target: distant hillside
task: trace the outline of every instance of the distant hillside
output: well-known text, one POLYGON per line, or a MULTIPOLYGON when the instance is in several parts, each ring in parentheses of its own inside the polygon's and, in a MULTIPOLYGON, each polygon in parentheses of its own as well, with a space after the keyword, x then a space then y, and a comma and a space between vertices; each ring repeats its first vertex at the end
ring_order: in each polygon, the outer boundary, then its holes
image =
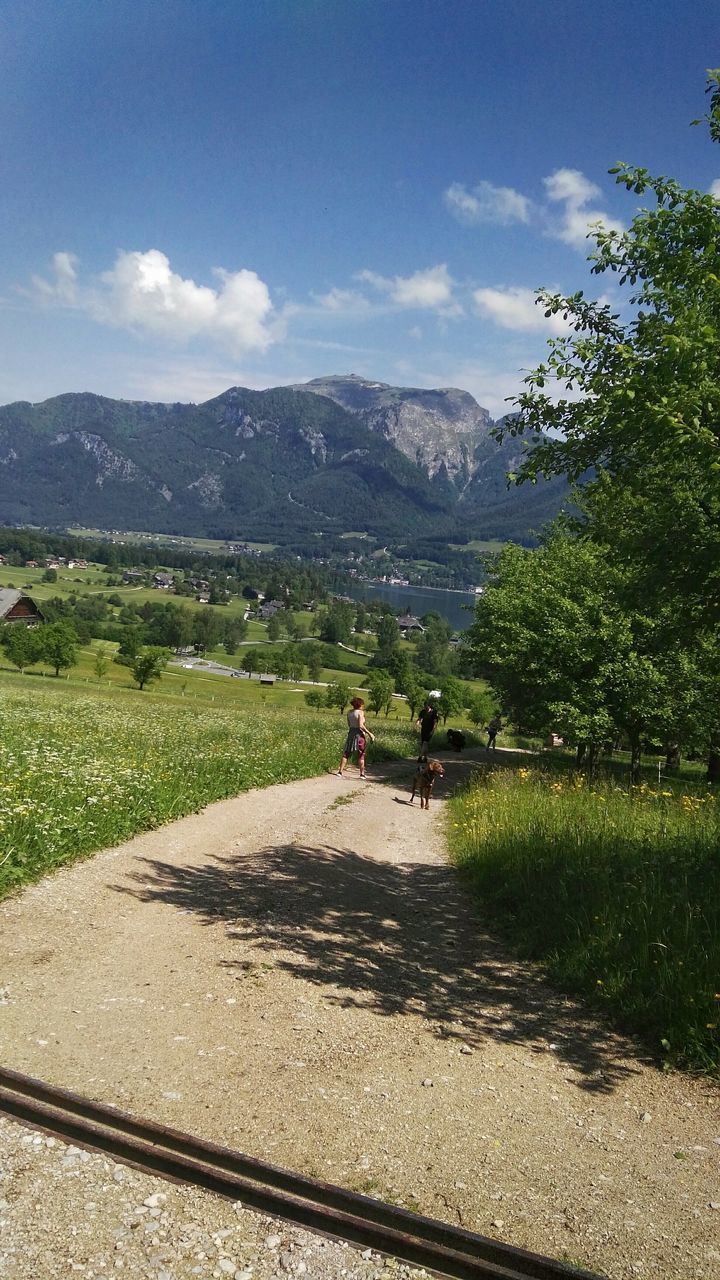
POLYGON ((365 530, 387 540, 429 535, 453 537, 521 536, 558 507, 563 491, 548 487, 529 524, 528 491, 506 491, 505 474, 519 454, 517 442, 499 446, 489 437, 490 417, 467 393, 456 391, 416 391, 340 378, 319 380, 309 388, 279 388, 258 393, 236 387, 201 405, 117 401, 85 393, 68 393, 34 406, 23 401, 0 408, 0 515, 5 522, 68 527, 78 523, 106 528, 149 530, 213 537, 239 537, 280 542, 317 533, 365 530))

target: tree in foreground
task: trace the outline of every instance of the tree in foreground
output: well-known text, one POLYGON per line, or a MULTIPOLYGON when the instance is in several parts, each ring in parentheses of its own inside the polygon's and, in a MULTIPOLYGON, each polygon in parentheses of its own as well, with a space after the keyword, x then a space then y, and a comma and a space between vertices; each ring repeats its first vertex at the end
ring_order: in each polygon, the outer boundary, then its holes
POLYGON ((156 646, 151 646, 140 651, 136 656, 132 665, 132 672, 133 678, 140 690, 143 690, 146 684, 160 679, 161 675, 167 664, 168 658, 167 650, 156 646))
MULTIPOLYGON (((673 589, 699 619, 717 622, 720 611, 720 200, 664 177, 652 177, 646 169, 620 164, 610 171, 630 193, 653 196, 656 207, 640 210, 627 231, 598 230, 592 259, 594 274, 611 274, 630 294, 624 301, 630 319, 622 320, 606 304, 589 302, 581 292, 566 298, 541 291, 537 297, 547 316, 562 315, 572 332, 549 342, 549 357, 526 378, 526 390, 517 400, 518 413, 499 434, 534 433, 537 444, 517 473, 518 482, 563 474, 577 481, 592 468, 598 478, 585 485, 587 522, 604 521, 606 503, 612 505, 613 542, 620 552, 645 563, 647 588, 673 589)), ((711 139, 720 142, 720 70, 709 72, 711 139)))
POLYGON ((638 781, 644 741, 678 741, 708 747, 720 694, 718 643, 703 635, 681 647, 673 642, 674 620, 672 607, 647 609, 635 598, 633 571, 617 564, 589 539, 555 528, 536 551, 509 545, 496 559, 486 592, 476 607, 476 622, 467 635, 482 669, 516 724, 542 736, 553 730, 578 747, 578 758, 586 757, 591 772, 603 746, 624 738, 630 747, 632 781, 638 781))
MULTIPOLYGON (((568 297, 541 292, 538 298, 547 316, 562 315, 570 333, 549 343, 549 357, 528 376, 517 412, 499 434, 533 433, 536 446, 518 471, 517 482, 564 474, 581 485, 581 515, 575 526, 624 577, 622 592, 625 616, 634 616, 633 632, 643 660, 629 664, 617 690, 617 704, 639 702, 657 724, 676 712, 677 699, 664 697, 672 682, 673 657, 684 651, 690 662, 679 674, 681 685, 697 666, 696 682, 684 702, 692 703, 704 680, 704 654, 713 650, 720 611, 720 206, 717 198, 623 163, 611 170, 631 194, 652 196, 655 206, 640 210, 627 231, 596 230, 593 273, 613 275, 620 289, 627 288, 623 319, 606 304, 589 302, 581 292, 568 297)), ((706 118, 712 140, 720 142, 720 71, 709 71, 710 112, 706 118)), ((720 782, 720 715, 715 694, 715 725, 710 734, 708 780, 720 782)))

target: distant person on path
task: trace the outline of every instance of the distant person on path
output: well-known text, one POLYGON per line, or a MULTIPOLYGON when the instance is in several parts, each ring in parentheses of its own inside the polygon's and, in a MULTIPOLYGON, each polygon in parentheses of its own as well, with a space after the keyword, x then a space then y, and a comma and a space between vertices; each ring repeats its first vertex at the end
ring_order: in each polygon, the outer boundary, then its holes
POLYGON ((351 701, 351 710, 347 713, 348 733, 340 765, 337 771, 339 776, 343 776, 346 766, 351 755, 356 754, 361 778, 365 778, 365 759, 366 741, 368 737, 374 742, 375 737, 366 725, 364 711, 364 699, 355 696, 351 701))
POLYGON ((425 702, 415 726, 419 729, 421 738, 419 761, 427 758, 430 742, 438 722, 439 717, 437 709, 429 699, 425 702))
POLYGON ((498 733, 502 728, 502 723, 499 713, 496 713, 487 726, 488 740, 486 749, 488 753, 491 749, 496 751, 496 738, 498 733))

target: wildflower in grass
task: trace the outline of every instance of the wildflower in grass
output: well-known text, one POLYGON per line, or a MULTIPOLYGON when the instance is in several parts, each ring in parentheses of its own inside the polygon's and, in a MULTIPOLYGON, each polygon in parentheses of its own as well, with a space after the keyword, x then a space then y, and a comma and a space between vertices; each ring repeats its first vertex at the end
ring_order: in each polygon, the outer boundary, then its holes
POLYGON ((608 1014, 655 1046, 661 1045, 671 1062, 720 1075, 717 973, 720 969, 720 827, 717 799, 689 790, 649 787, 634 793, 596 778, 592 787, 575 788, 574 777, 535 771, 531 780, 499 770, 450 801, 449 841, 456 861, 469 869, 483 910, 489 910, 523 953, 544 964, 557 983, 575 992, 593 993, 608 1014))
MULTIPOLYGON (((330 765, 331 744, 310 730, 314 727, 306 710, 266 709, 247 712, 205 706, 201 710, 164 704, 147 695, 140 706, 135 698, 88 696, 36 689, 29 692, 0 688, 0 892, 61 862, 111 844, 241 790, 324 772, 330 765)), ((384 743, 405 755, 412 744, 410 732, 396 726, 382 730, 384 743)))

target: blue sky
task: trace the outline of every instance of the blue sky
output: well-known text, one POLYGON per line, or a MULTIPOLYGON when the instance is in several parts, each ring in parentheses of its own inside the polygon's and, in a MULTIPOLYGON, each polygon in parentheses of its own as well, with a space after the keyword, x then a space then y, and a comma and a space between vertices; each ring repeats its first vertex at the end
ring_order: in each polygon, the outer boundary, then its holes
POLYGON ((626 225, 635 208, 606 172, 620 158, 706 190, 720 178, 720 150, 688 122, 704 111, 705 68, 720 64, 720 24, 715 0, 231 0, 0 0, 0 403, 81 390, 134 399, 203 400, 234 384, 263 387, 348 371, 396 384, 465 387, 497 416, 519 385, 522 371, 541 358, 548 332, 531 296, 539 285, 596 295, 608 285, 589 275, 585 234, 589 217, 626 225))

